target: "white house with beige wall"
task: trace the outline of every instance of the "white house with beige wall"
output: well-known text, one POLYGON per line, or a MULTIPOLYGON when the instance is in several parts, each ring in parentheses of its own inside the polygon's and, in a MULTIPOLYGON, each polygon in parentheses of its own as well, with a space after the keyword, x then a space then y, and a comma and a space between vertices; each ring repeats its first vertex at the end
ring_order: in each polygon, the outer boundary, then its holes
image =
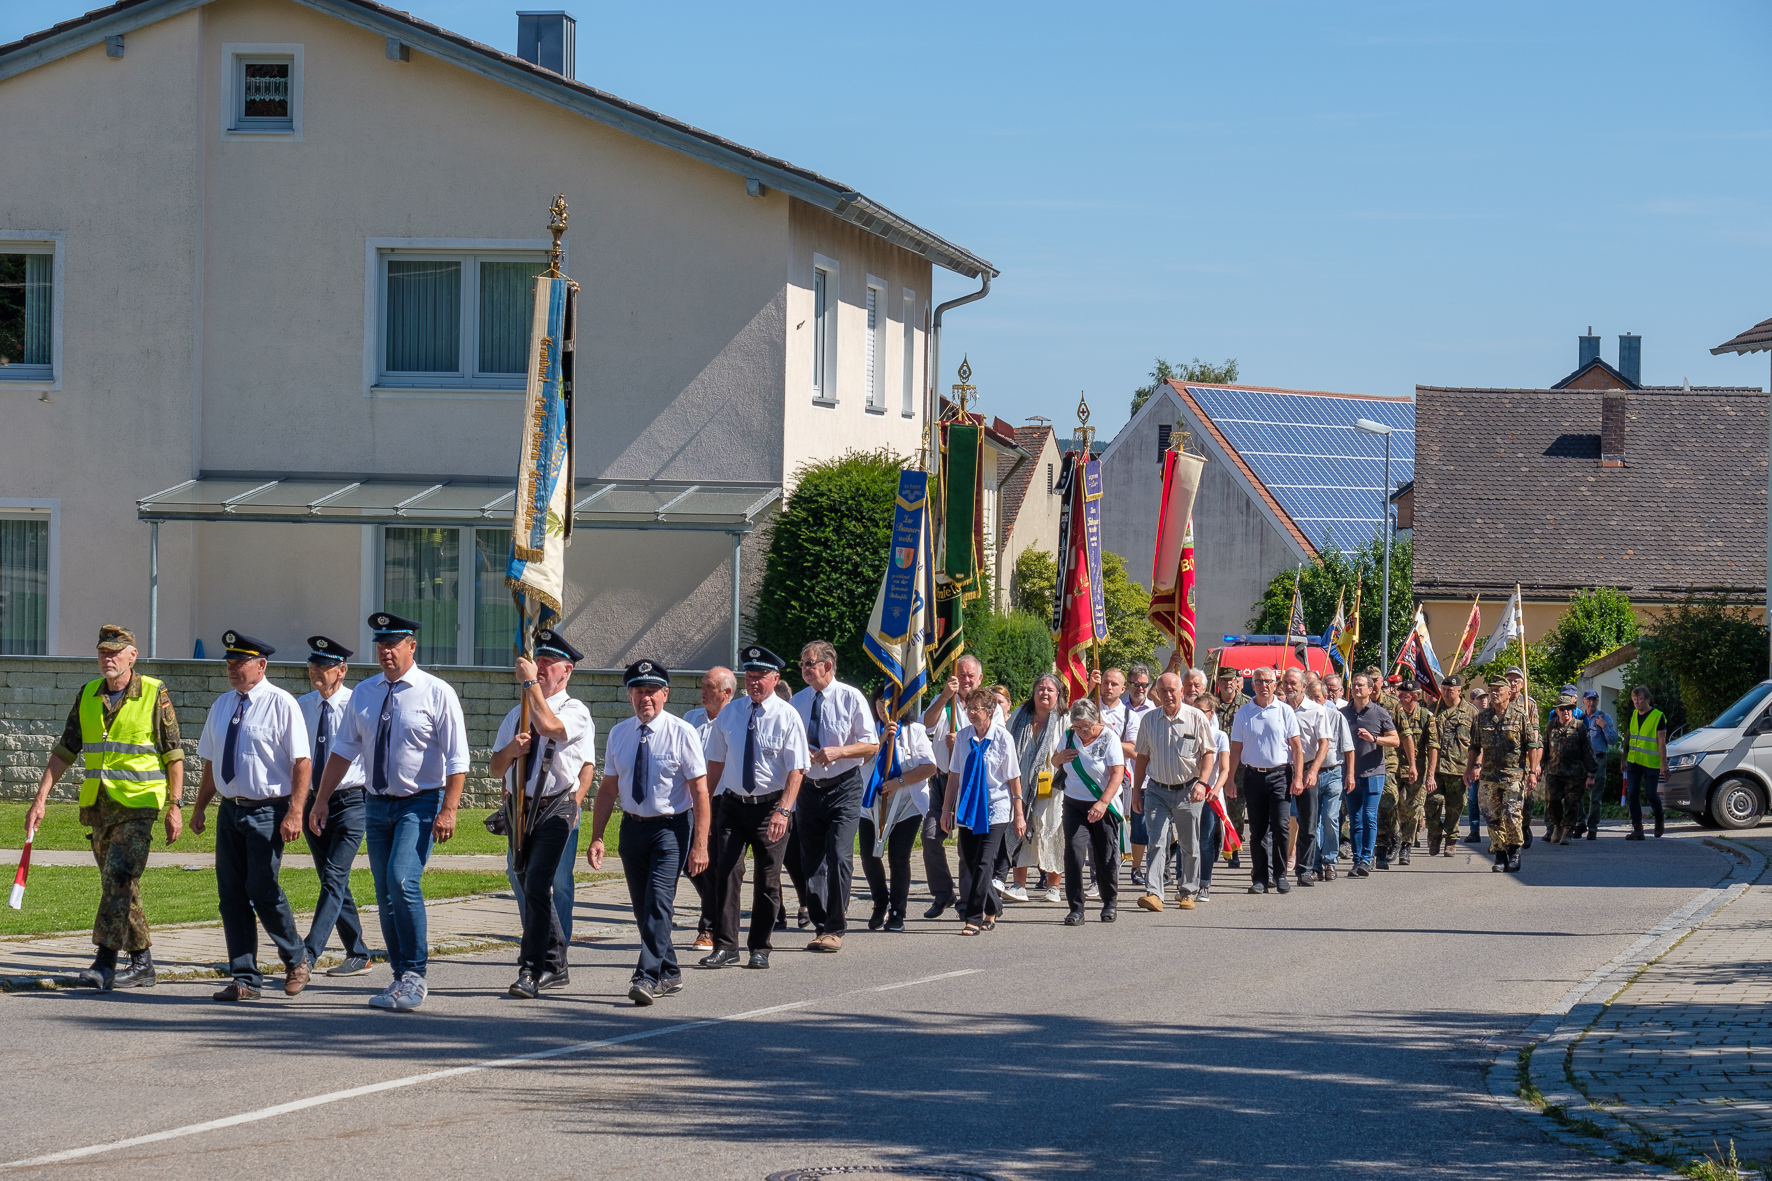
POLYGON ((363 639, 362 617, 383 605, 421 616, 430 663, 505 663, 512 627, 502 577, 521 400, 528 277, 545 263, 547 204, 559 192, 571 202, 564 269, 581 283, 577 372, 577 536, 568 558, 567 634, 601 667, 647 655, 686 668, 728 660, 762 554, 759 533, 801 464, 857 448, 916 453, 930 401, 929 336, 934 266, 987 282, 995 268, 843 186, 367 0, 136 0, 0 47, 0 159, 33 160, 0 184, 0 654, 86 652, 100 622, 125 622, 175 658, 237 626, 295 655, 310 632, 363 639))

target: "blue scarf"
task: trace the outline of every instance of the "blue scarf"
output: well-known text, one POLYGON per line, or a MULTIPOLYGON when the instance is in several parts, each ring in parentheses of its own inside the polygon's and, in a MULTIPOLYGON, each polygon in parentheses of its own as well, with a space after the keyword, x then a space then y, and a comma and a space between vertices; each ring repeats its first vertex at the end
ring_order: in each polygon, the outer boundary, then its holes
POLYGON ((971 740, 957 801, 956 822, 976 834, 988 833, 990 809, 987 764, 988 738, 975 737, 971 740))
POLYGON ((896 747, 896 740, 889 742, 883 742, 877 754, 861 806, 864 811, 871 809, 882 786, 888 780, 900 776, 902 771, 896 747))

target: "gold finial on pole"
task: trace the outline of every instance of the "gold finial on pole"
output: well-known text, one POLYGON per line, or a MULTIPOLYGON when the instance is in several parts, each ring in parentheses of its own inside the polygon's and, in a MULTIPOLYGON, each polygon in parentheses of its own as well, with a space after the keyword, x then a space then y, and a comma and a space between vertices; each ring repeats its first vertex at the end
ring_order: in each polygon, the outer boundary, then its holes
POLYGON ((1078 424, 1073 433, 1073 438, 1082 453, 1082 458, 1086 461, 1092 457, 1091 450, 1095 429, 1087 425, 1091 414, 1084 393, 1080 392, 1077 410, 1078 424))
POLYGON ((976 393, 976 386, 971 384, 972 372, 969 362, 969 357, 964 356, 958 371, 959 381, 952 386, 952 400, 962 415, 968 414, 976 393))
POLYGON ((568 206, 563 194, 557 194, 549 207, 550 219, 548 227, 553 239, 550 257, 549 277, 554 278, 561 277, 561 260, 562 254, 561 239, 567 228, 568 216, 568 206))

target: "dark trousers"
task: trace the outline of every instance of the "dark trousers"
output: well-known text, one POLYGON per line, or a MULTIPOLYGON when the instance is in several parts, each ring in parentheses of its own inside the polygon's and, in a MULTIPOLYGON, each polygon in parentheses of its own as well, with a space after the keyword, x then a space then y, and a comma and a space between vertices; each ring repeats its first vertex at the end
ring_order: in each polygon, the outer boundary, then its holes
POLYGON ((1291 768, 1283 765, 1263 772, 1247 765, 1241 768, 1239 794, 1244 799, 1250 828, 1249 835, 1252 863, 1252 883, 1276 883, 1287 873, 1284 864, 1291 799, 1288 790, 1291 768))
POLYGON ((855 843, 864 785, 859 767, 824 781, 805 779, 796 802, 795 817, 796 837, 806 875, 804 901, 817 934, 846 934, 846 911, 851 894, 855 843))
POLYGON ((771 933, 781 905, 780 879, 783 857, 793 841, 791 832, 778 841, 768 841, 765 829, 782 796, 779 792, 755 798, 724 792, 714 818, 717 827, 713 838, 716 898, 715 951, 736 950, 741 908, 740 903, 747 852, 754 852, 755 866, 748 946, 750 950, 772 950, 771 933))
POLYGON ((1659 789, 1659 768, 1626 761, 1624 765, 1624 783, 1627 793, 1629 814, 1633 829, 1639 833, 1643 831, 1643 818, 1642 801, 1645 793, 1651 805, 1655 819, 1659 822, 1664 820, 1663 805, 1659 789))
POLYGON ((652 818, 624 817, 619 838, 619 853, 642 945, 633 978, 657 982, 681 976, 672 940, 676 886, 688 849, 692 824, 688 813, 675 816, 652 818))
POLYGON ((963 922, 979 925, 987 915, 996 916, 1001 914, 1001 904, 991 887, 991 873, 1010 827, 1008 822, 989 825, 985 833, 975 833, 963 826, 956 828, 956 843, 959 856, 959 897, 958 908, 963 922))
MULTIPOLYGON (((781 858, 781 868, 786 874, 796 896, 797 909, 809 909, 808 877, 796 831, 799 821, 797 801, 795 815, 789 818, 789 830, 781 858)), ((778 902, 778 910, 785 913, 785 905, 778 902)))
POLYGON ((933 900, 951 904, 956 903, 958 898, 954 879, 949 867, 945 845, 946 834, 942 831, 940 821, 945 793, 946 776, 938 774, 931 779, 931 808, 924 818, 921 832, 923 861, 927 885, 933 900))
MULTIPOLYGON (((1298 839, 1296 850, 1296 864, 1300 873, 1308 872, 1315 873, 1318 854, 1319 830, 1319 819, 1321 812, 1321 794, 1324 787, 1308 788, 1291 799, 1297 810, 1298 839)), ((1342 789, 1338 777, 1333 784, 1333 790, 1338 792, 1342 789)), ((1284 859, 1284 845, 1280 845, 1281 859, 1284 859)), ((1292 809, 1286 808, 1288 815, 1292 809)))
POLYGON ((296 930, 293 913, 278 880, 284 843, 278 831, 290 805, 287 797, 278 800, 243 804, 223 798, 217 815, 215 860, 220 911, 231 973, 235 981, 255 989, 261 989, 264 981, 257 962, 258 928, 261 921, 286 966, 305 962, 306 948, 296 930))
MULTIPOLYGON (((552 898, 564 942, 569 946, 572 938, 576 863, 580 837, 580 826, 575 819, 568 834, 565 846, 561 853, 552 888, 552 898)), ((506 876, 518 905, 520 921, 526 918, 527 904, 522 875, 517 869, 517 852, 512 842, 507 839, 507 855, 506 876)), ((528 844, 525 840, 525 860, 528 854, 528 844)))
POLYGON ((910 881, 910 857, 923 817, 912 815, 897 823, 887 835, 885 860, 874 855, 878 834, 872 818, 864 815, 859 820, 860 851, 863 868, 876 910, 889 909, 891 913, 902 916, 906 910, 910 881), (888 865, 890 870, 890 884, 888 884, 888 865))
POLYGON ((567 969, 569 940, 562 925, 555 896, 556 881, 563 860, 571 872, 573 855, 568 851, 578 811, 573 792, 565 791, 541 802, 524 842, 525 855, 520 891, 522 932, 518 964, 536 975, 567 969))
POLYGON ((1065 891, 1070 910, 1080 912, 1085 908, 1084 858, 1088 858, 1103 909, 1116 906, 1118 889, 1117 882, 1121 863, 1119 839, 1120 818, 1109 808, 1098 821, 1090 823, 1086 817, 1096 801, 1081 801, 1066 796, 1063 805, 1063 824, 1065 840, 1065 891))
POLYGON ((327 824, 318 837, 306 825, 316 795, 310 793, 303 817, 305 838, 319 878, 320 888, 314 915, 305 943, 309 960, 319 960, 335 927, 345 956, 367 958, 370 954, 350 885, 350 873, 365 832, 365 808, 363 788, 336 790, 330 800, 327 824))
MULTIPOLYGON (((687 873, 687 858, 684 859, 684 874, 698 893, 699 905, 697 935, 711 935, 716 925, 717 903, 714 862, 710 855, 708 867, 699 874, 687 873)), ((710 802, 710 834, 717 831, 720 801, 724 796, 715 795, 710 802)))

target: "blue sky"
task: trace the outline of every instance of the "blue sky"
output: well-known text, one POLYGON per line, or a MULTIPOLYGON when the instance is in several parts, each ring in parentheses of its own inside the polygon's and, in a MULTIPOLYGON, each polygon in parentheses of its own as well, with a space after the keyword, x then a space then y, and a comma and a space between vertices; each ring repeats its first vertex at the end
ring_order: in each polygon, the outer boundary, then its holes
MULTIPOLYGON (((1402 395, 1420 384, 1547 386, 1574 368, 1577 335, 1592 324, 1612 362, 1619 332, 1642 333, 1645 381, 1767 384, 1766 358, 1711 358, 1708 348, 1772 313, 1772 69, 1772 4, 1384 3, 830 5, 611 3, 578 6, 580 79, 836 178, 991 260, 1004 272, 987 301, 951 313, 945 349, 949 369, 969 353, 986 409, 1018 422, 1035 413, 1070 423, 1079 390, 1087 390, 1104 432, 1116 430, 1153 357, 1239 358, 1246 383, 1402 395)), ((515 46, 515 4, 460 0, 404 0, 417 15, 507 50, 515 46)), ((97 0, 0 0, 0 42, 80 13, 97 0)), ((949 299, 973 284, 943 275, 936 296, 949 299)))

